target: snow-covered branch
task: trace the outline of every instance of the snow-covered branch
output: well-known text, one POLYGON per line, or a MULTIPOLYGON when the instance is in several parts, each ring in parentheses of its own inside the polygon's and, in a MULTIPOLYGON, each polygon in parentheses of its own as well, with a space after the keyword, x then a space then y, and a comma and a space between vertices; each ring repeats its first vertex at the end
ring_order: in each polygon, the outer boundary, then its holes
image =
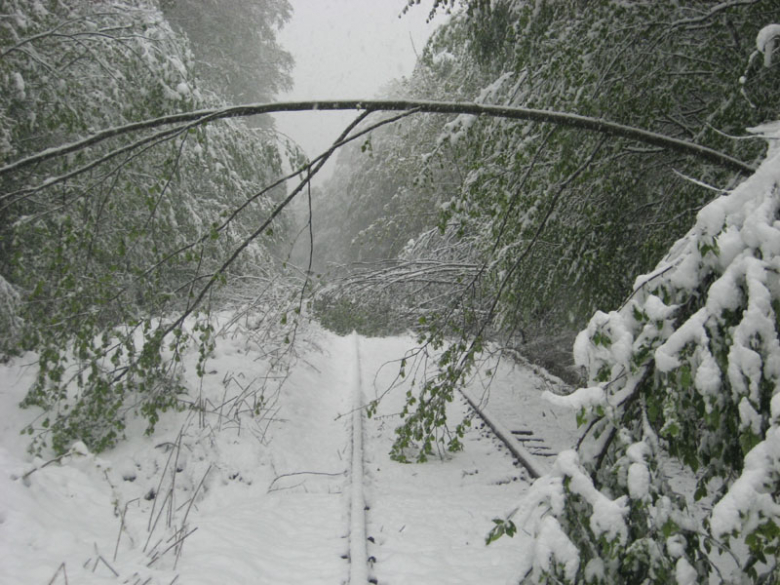
POLYGON ((729 0, 731 1, 722 2, 713 6, 706 12, 699 16, 682 19, 671 23, 671 27, 678 27, 682 26, 687 27, 701 24, 712 18, 725 10, 736 8, 743 6, 750 6, 758 3, 762 0, 729 0))
POLYGON ((109 139, 139 131, 156 128, 167 125, 195 122, 204 123, 221 119, 242 117, 281 112, 357 110, 369 112, 417 110, 426 113, 451 114, 494 117, 548 123, 600 133, 609 136, 624 138, 690 155, 737 172, 751 173, 755 170, 751 165, 705 146, 602 119, 570 113, 530 108, 494 106, 471 103, 443 102, 420 100, 339 100, 335 101, 307 101, 241 105, 222 108, 200 110, 165 116, 106 129, 95 133, 88 137, 17 160, 0 168, 0 176, 16 170, 79 151, 109 139))

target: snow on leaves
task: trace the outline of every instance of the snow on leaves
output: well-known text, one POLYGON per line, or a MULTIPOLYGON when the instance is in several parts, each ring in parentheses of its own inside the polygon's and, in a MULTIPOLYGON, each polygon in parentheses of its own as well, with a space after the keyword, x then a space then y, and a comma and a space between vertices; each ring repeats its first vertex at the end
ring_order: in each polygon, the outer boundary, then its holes
POLYGON ((167 331, 170 314, 186 306, 205 283, 226 283, 213 275, 228 255, 244 251, 231 276, 241 272, 263 278, 271 268, 269 249, 284 230, 283 221, 273 222, 278 234, 259 241, 247 240, 280 199, 282 188, 267 188, 282 173, 281 149, 272 133, 230 119, 203 129, 184 125, 159 131, 117 136, 66 155, 60 150, 63 144, 93 137, 103 128, 224 103, 217 95, 202 90, 202 82, 195 74, 187 38, 175 34, 154 0, 106 0, 97 11, 95 3, 84 0, 47 3, 8 0, 3 9, 15 17, 0 20, 0 82, 13 91, 0 93, 0 157, 7 161, 47 152, 52 158, 24 172, 10 171, 0 181, 0 281, 9 283, 24 299, 19 303, 3 302, 13 297, 0 293, 0 324, 24 325, 23 330, 0 343, 0 350, 11 351, 5 345, 18 342, 40 354, 40 375, 25 403, 50 409, 53 414, 28 433, 47 439, 39 443, 63 451, 77 437, 96 451, 111 445, 124 434, 124 417, 137 407, 153 428, 160 412, 179 404, 176 360, 184 344, 191 341, 207 351, 210 333, 205 329, 191 338, 180 329, 167 331))
POLYGON ((776 394, 780 384, 780 176, 780 122, 753 129, 767 137, 771 149, 757 173, 733 190, 700 210, 695 226, 675 244, 653 273, 639 278, 633 296, 618 312, 597 312, 575 342, 575 361, 588 372, 588 386, 567 397, 550 397, 578 409, 585 432, 578 456, 572 451, 561 455, 538 505, 550 512, 535 524, 538 539, 533 578, 543 583, 549 576, 572 583, 581 575, 589 582, 702 582, 722 571, 723 561, 714 561, 713 542, 724 548, 741 541, 748 552, 737 559, 737 569, 756 579, 761 571, 773 570, 780 541, 780 508, 776 495, 780 486, 780 402, 776 394), (690 483, 697 483, 693 500, 671 488, 668 478, 680 463, 687 467, 690 483))

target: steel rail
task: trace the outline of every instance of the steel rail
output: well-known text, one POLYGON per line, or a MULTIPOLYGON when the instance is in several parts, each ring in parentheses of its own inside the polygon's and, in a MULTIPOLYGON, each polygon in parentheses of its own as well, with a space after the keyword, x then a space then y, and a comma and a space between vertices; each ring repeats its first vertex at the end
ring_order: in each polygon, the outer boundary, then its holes
POLYGON ((494 434, 508 449, 517 460, 527 471, 532 478, 536 479, 547 473, 547 467, 543 463, 539 462, 535 456, 528 451, 506 427, 491 415, 487 411, 467 390, 460 388, 460 393, 465 398, 469 405, 476 413, 488 426, 492 430, 494 434))
POLYGON ((350 510, 349 557, 350 568, 349 579, 349 585, 364 585, 369 584, 366 521, 366 506, 364 489, 363 462, 363 396, 358 333, 353 332, 355 358, 352 385, 352 440, 350 510))

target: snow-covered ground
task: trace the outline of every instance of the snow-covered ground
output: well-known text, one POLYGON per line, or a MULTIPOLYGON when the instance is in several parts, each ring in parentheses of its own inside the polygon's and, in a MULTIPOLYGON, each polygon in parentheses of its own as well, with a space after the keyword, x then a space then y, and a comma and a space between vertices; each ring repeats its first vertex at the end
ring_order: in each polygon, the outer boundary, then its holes
MULTIPOLYGON (((207 413, 166 413, 151 438, 143 435, 140 424, 127 441, 96 457, 77 445, 68 456, 50 464, 26 453, 27 439, 19 431, 40 413, 16 407, 35 372, 32 356, 18 357, 0 368, 0 578, 1 584, 128 583, 149 584, 280 583, 347 583, 349 572, 351 413, 358 359, 363 400, 368 401, 383 393, 397 373, 397 360, 416 344, 408 337, 365 339, 341 338, 311 325, 281 393, 261 383, 285 374, 269 370, 257 347, 239 335, 220 339, 203 381, 191 380, 192 393, 208 405, 207 413), (244 407, 265 392, 268 408, 252 418, 244 407)), ((381 583, 508 583, 525 572, 529 536, 518 525, 518 535, 485 545, 493 518, 502 518, 519 506, 529 485, 525 472, 477 421, 465 438, 465 451, 420 465, 392 462, 388 455, 406 389, 403 384, 385 396, 375 417, 364 420, 364 489, 369 575, 381 583)), ((503 362, 496 370, 487 407, 511 430, 532 429, 553 452, 572 445, 574 414, 557 410, 541 400, 541 392, 552 384, 527 367, 503 362)), ((483 379, 476 376, 471 393, 482 397, 483 379)), ((452 403, 453 416, 466 412, 465 400, 452 403)))

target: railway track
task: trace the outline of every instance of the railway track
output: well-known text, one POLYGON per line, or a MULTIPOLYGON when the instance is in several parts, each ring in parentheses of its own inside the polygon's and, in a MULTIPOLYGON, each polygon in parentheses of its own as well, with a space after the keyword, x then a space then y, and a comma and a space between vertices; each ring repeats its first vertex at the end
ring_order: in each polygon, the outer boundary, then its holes
MULTIPOLYGON (((386 444, 378 445, 367 429, 376 430, 376 418, 367 421, 363 416, 365 400, 361 368, 360 338, 354 333, 354 369, 351 376, 351 450, 348 493, 349 497, 349 551, 344 556, 349 564, 347 583, 353 585, 371 583, 421 582, 411 576, 402 579, 397 577, 397 567, 408 563, 413 565, 421 560, 417 557, 428 553, 420 548, 432 539, 420 539, 423 545, 417 544, 406 550, 402 538, 406 538, 412 522, 431 524, 427 528, 438 538, 447 530, 437 525, 437 518, 431 521, 423 517, 427 507, 431 507, 441 498, 452 494, 429 493, 430 502, 391 501, 393 496, 387 487, 391 481, 398 481, 398 473, 405 474, 409 482, 436 469, 437 464, 433 462, 423 466, 397 466, 386 459, 386 444), (385 480, 385 492, 379 485, 386 472, 389 479, 385 480), (395 566, 394 571, 389 570, 387 563, 395 566), (403 517, 393 525, 396 516, 403 517)), ((484 424, 484 431, 490 433, 509 451, 515 467, 508 462, 506 453, 497 459, 505 461, 504 466, 515 472, 491 483, 495 486, 517 481, 520 494, 528 484, 515 469, 521 466, 532 481, 547 472, 546 459, 555 453, 529 428, 507 428, 482 404, 467 392, 463 392, 464 409, 471 409, 484 424)), ((456 465, 449 465, 459 474, 463 483, 479 477, 480 469, 461 469, 456 465)), ((483 546, 486 523, 475 528, 479 533, 478 541, 465 542, 469 546, 483 546)), ((496 454, 495 444, 480 437, 484 449, 496 454)), ((473 456, 485 460, 484 453, 473 456)), ((456 539, 457 534, 448 534, 449 538, 456 539)), ((372 371, 370 363, 365 371, 372 371)), ((481 469, 483 474, 489 470, 481 469)))
POLYGON ((556 454, 545 445, 543 439, 534 435, 533 431, 527 428, 515 430, 509 430, 495 417, 474 397, 464 389, 460 389, 461 394, 474 412, 492 431, 495 437, 510 451, 517 461, 534 480, 547 472, 547 466, 542 462, 537 457, 550 457, 556 454))
POLYGON ((366 513, 367 509, 364 490, 364 454, 363 449, 364 435, 362 422, 364 401, 363 395, 359 343, 359 336, 353 332, 355 354, 352 387, 351 451, 350 484, 350 521, 349 544, 349 584, 364 584, 377 581, 369 578, 368 555, 367 551, 368 537, 366 529, 366 513))

